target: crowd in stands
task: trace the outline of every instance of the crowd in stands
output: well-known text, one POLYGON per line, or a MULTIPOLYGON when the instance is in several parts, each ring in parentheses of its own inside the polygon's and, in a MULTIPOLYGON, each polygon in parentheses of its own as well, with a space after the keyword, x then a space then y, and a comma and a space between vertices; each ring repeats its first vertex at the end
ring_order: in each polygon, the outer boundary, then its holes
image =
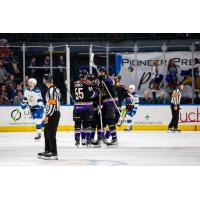
POLYGON ((21 99, 23 95, 22 80, 22 72, 20 68, 19 69, 19 64, 18 59, 13 50, 9 47, 9 42, 5 39, 0 39, 0 104, 7 105, 13 104, 19 102, 19 99, 21 99))
MULTIPOLYGON (((0 39, 0 105, 20 105, 23 99, 23 92, 26 88, 29 77, 37 78, 38 85, 41 89, 44 98, 46 92, 46 88, 42 82, 42 78, 45 73, 50 73, 50 69, 44 67, 50 67, 50 56, 48 55, 38 58, 34 55, 31 59, 29 63, 27 60, 26 71, 25 84, 25 88, 23 88, 23 79, 22 60, 18 59, 13 49, 9 47, 9 42, 5 39, 0 39)), ((58 67, 57 69, 53 69, 54 81, 57 86, 61 91, 62 95, 62 103, 66 103, 66 90, 64 82, 65 78, 65 71, 64 67, 66 66, 65 61, 63 55, 59 55, 56 61, 53 65, 58 67)))
MULTIPOLYGON (((15 53, 15 52, 10 46, 6 39, 0 39, 0 105, 20 105, 23 99, 23 91, 27 88, 23 88, 23 78, 22 61, 15 53)), ((174 62, 172 58, 168 64, 167 69, 168 73, 166 77, 166 92, 163 90, 159 90, 158 87, 160 83, 164 78, 161 73, 160 75, 157 67, 159 63, 154 62, 152 66, 152 94, 150 90, 145 90, 141 96, 140 94, 140 104, 170 104, 170 91, 172 91, 173 86, 177 81, 177 74, 181 72, 179 68, 174 62)), ((45 95, 46 89, 42 82, 42 78, 44 74, 50 72, 50 56, 48 55, 43 55, 39 57, 36 55, 31 55, 29 59, 26 62, 26 68, 25 87, 27 87, 27 83, 30 76, 37 79, 39 87, 41 88, 43 97, 45 95)), ((55 85, 60 89, 62 95, 61 99, 61 103, 66 103, 66 97, 67 93, 65 83, 66 78, 65 67, 66 67, 65 56, 59 54, 54 60, 53 67, 54 65, 53 72, 55 85)), ((200 74, 196 73, 194 83, 196 96, 195 100, 199 100, 200 82, 200 74)), ((191 103, 191 97, 185 98, 183 96, 183 103, 191 103)), ((185 71, 182 72, 185 78, 191 75, 190 71, 185 71)), ((195 66, 197 66, 197 72, 200 65, 198 58, 195 62, 195 66)), ((188 79, 184 79, 183 82, 188 82, 188 79)), ((73 77, 71 77, 71 82, 73 82, 73 77)))

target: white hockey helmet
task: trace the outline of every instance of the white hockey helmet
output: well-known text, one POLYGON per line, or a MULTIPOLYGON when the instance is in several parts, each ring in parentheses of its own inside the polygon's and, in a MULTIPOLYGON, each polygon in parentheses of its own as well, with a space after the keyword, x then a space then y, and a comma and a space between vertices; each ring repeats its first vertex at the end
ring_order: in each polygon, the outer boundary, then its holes
POLYGON ((135 85, 131 84, 131 86, 130 84, 128 89, 130 93, 133 93, 135 90, 135 85))
POLYGON ((36 86, 37 84, 37 80, 35 78, 32 78, 28 79, 28 84, 32 87, 36 86))

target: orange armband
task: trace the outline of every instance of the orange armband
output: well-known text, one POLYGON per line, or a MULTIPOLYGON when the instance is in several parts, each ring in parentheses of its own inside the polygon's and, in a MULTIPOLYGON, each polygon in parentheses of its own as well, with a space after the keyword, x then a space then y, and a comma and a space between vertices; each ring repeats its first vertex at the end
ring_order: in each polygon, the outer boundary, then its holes
POLYGON ((48 102, 49 105, 56 105, 57 103, 58 102, 54 99, 49 99, 48 102))

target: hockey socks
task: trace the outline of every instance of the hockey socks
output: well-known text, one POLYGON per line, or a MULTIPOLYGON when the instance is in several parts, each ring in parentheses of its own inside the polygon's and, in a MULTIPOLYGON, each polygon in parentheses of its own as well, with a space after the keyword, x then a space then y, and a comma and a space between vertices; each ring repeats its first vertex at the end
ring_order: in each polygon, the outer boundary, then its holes
POLYGON ((80 133, 75 133, 75 140, 80 139, 80 133))
POLYGON ((109 139, 110 135, 111 135, 109 130, 106 130, 105 136, 104 134, 105 139, 109 139))
POLYGON ((81 132, 81 137, 83 140, 86 139, 86 133, 85 132, 81 132))
POLYGON ((98 131, 97 134, 98 140, 101 140, 103 136, 104 132, 100 131, 98 131))
POLYGON ((95 131, 92 131, 91 134, 91 139, 94 139, 95 135, 95 131))
POLYGON ((111 134, 112 139, 116 140, 117 139, 117 135, 116 131, 113 131, 109 134, 111 134))

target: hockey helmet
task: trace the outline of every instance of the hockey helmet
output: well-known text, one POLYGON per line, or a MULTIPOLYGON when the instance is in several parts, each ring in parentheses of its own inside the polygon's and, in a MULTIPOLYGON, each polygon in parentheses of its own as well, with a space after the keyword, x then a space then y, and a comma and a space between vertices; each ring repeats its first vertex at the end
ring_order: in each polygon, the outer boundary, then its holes
POLYGON ((37 85, 37 80, 35 78, 31 78, 29 79, 28 80, 28 85, 29 83, 31 87, 33 87, 37 85))
POLYGON ((88 71, 86 70, 80 70, 79 73, 79 78, 87 78, 88 76, 88 71))
POLYGON ((45 80, 49 82, 53 82, 53 78, 50 74, 46 74, 43 76, 43 80, 45 80))
POLYGON ((133 93, 135 90, 135 85, 131 84, 131 86, 130 84, 128 89, 130 93, 133 93))
POLYGON ((103 66, 102 66, 98 68, 98 71, 101 72, 106 72, 107 71, 105 67, 103 66))

